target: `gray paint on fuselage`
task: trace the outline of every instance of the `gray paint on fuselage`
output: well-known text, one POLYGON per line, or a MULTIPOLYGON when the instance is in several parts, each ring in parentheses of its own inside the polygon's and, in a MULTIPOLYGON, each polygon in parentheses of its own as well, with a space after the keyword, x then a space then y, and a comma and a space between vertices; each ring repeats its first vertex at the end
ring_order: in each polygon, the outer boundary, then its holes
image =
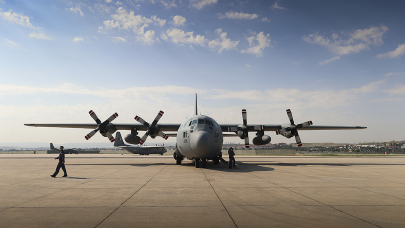
POLYGON ((176 140, 178 149, 183 156, 191 159, 195 158, 206 159, 211 159, 219 155, 221 151, 223 142, 223 136, 221 128, 215 120, 207 116, 201 115, 196 115, 189 119, 180 126, 177 133, 177 138, 176 140))

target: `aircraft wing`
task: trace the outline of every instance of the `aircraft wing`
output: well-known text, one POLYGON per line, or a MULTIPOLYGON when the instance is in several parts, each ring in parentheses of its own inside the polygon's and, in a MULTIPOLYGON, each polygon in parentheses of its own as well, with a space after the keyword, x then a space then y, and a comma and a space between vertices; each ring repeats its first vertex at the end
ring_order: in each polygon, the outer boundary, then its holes
MULTIPOLYGON (((67 128, 77 128, 90 129, 94 129, 98 127, 98 125, 96 124, 24 124, 25 126, 38 127, 46 127, 67 128)), ((148 128, 143 125, 139 124, 111 124, 114 125, 117 130, 132 130, 130 129, 135 128, 138 130, 142 131, 146 131, 147 129, 148 128)), ((159 124, 159 127, 161 131, 177 131, 180 126, 180 124, 159 124)))
MULTIPOLYGON (((368 127, 358 126, 337 126, 317 125, 313 125, 309 126, 300 128, 300 130, 342 130, 361 129, 365 129, 368 127)), ((282 125, 247 125, 250 132, 255 131, 262 129, 265 131, 276 131, 280 129, 282 129, 282 125)), ((235 132, 238 125, 239 124, 234 124, 224 125, 220 124, 221 128, 223 132, 235 132)))
POLYGON ((317 125, 313 125, 309 126, 300 128, 300 130, 343 130, 360 129, 365 129, 368 127, 360 126, 335 126, 317 125))

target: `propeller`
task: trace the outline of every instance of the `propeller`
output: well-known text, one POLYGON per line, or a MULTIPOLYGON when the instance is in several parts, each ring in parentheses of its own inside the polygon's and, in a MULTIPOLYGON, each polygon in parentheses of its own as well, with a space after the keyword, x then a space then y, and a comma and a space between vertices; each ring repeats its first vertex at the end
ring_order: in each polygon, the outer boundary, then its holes
POLYGON ((143 145, 149 135, 153 138, 154 138, 158 135, 165 139, 166 140, 168 139, 168 135, 165 134, 161 131, 160 130, 158 125, 157 124, 160 119, 164 113, 163 111, 160 111, 157 115, 152 123, 153 124, 150 124, 141 118, 142 117, 136 116, 134 119, 143 125, 148 128, 144 135, 140 140, 140 144, 143 145))
POLYGON ((289 109, 286 110, 286 111, 290 121, 290 127, 285 128, 277 130, 276 133, 277 135, 280 134, 290 131, 293 137, 294 135, 295 137, 296 143, 298 144, 298 148, 302 146, 302 143, 298 133, 298 129, 301 128, 309 126, 313 124, 312 121, 308 121, 297 125, 295 125, 291 110, 289 109))
POLYGON ((93 110, 90 110, 89 113, 91 117, 95 120, 98 125, 98 127, 85 136, 86 140, 88 140, 93 136, 99 131, 107 136, 111 142, 114 142, 115 140, 111 133, 109 132, 107 128, 106 128, 108 124, 114 120, 118 115, 119 114, 115 113, 106 120, 107 121, 101 122, 93 110))
MULTIPOLYGON (((247 113, 246 109, 242 109, 242 113, 243 125, 240 125, 236 127, 228 127, 227 131, 230 132, 236 132, 241 139, 245 139, 245 147, 247 148, 251 147, 249 145, 249 139, 248 135, 249 129, 247 125, 247 113)), ((265 126, 263 125, 256 125, 252 127, 254 128, 253 129, 257 131, 264 131, 265 126)))

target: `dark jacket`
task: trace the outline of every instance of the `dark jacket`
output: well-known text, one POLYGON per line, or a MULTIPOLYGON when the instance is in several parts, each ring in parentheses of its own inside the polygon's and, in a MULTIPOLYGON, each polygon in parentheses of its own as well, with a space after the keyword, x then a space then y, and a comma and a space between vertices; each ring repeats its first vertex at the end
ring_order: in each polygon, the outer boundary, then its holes
POLYGON ((229 157, 234 157, 235 155, 234 151, 230 149, 229 148, 228 153, 229 157))
POLYGON ((65 152, 62 150, 61 150, 58 157, 56 158, 58 158, 60 163, 65 162, 65 152))

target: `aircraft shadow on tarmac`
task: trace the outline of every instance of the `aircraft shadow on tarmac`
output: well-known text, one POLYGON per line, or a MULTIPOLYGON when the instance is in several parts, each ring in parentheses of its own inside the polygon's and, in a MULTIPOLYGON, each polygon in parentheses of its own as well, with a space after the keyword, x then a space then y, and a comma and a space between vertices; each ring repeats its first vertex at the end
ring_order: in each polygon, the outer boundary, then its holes
MULTIPOLYGON (((272 171, 275 169, 270 167, 265 167, 273 164, 269 163, 265 163, 261 164, 253 163, 235 162, 238 164, 238 168, 229 169, 228 166, 229 165, 221 164, 216 165, 208 163, 205 169, 226 172, 247 172, 268 171, 272 171)), ((68 165, 75 166, 75 165, 82 166, 88 165, 93 166, 105 166, 107 165, 116 166, 114 165, 125 166, 146 167, 151 166, 179 166, 173 163, 153 163, 127 164, 123 163, 115 164, 108 163, 110 164, 96 164, 92 163, 94 164, 70 164, 68 165)), ((181 166, 189 168, 194 168, 194 163, 190 162, 184 162, 181 166)))
POLYGON ((271 162, 260 162, 250 161, 252 162, 248 162, 248 164, 272 166, 391 166, 396 165, 401 166, 405 165, 405 164, 398 164, 386 163, 388 164, 380 163, 382 164, 376 163, 291 163, 271 162))

